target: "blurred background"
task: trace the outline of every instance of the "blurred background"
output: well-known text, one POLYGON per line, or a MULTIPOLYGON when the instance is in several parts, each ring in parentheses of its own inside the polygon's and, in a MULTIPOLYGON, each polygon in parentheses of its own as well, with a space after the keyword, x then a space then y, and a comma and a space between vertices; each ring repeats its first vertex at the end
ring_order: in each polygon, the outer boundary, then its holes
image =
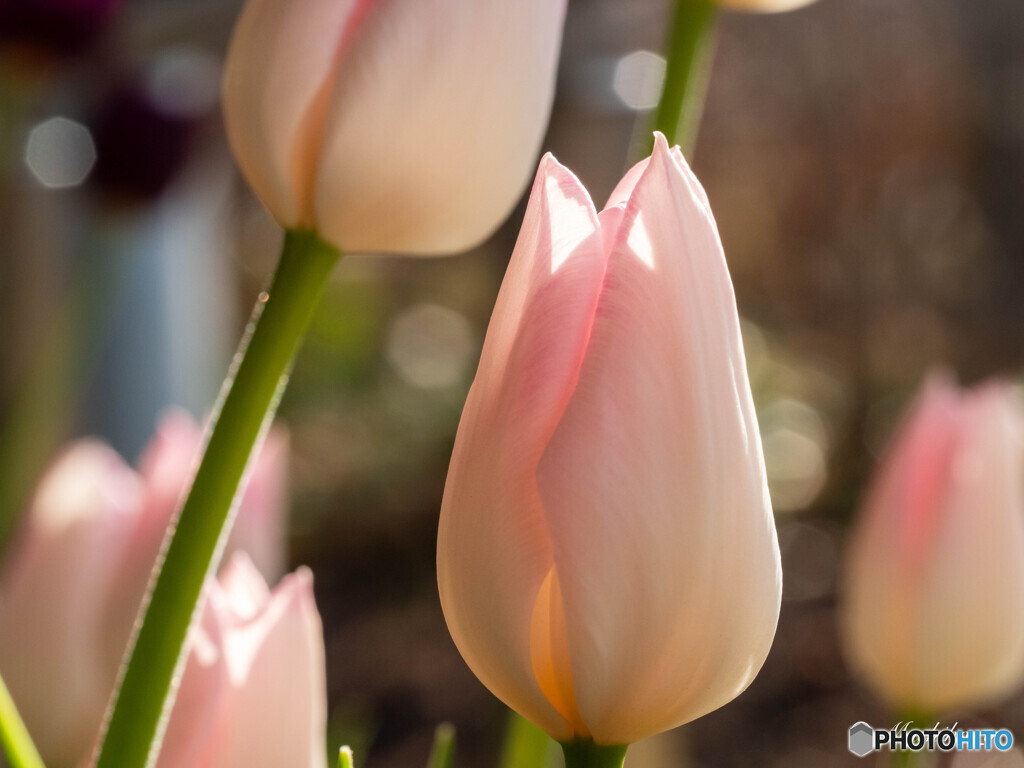
MULTIPOLYGON (((966 382, 994 374, 1017 377, 1024 349, 1024 3, 1015 0, 824 0, 799 12, 774 16, 722 15, 717 58, 694 165, 715 209, 738 296, 784 559, 784 604, 776 642, 761 675, 736 702, 677 731, 635 747, 626 763, 634 768, 855 765, 846 748, 846 730, 854 721, 888 722, 889 715, 845 672, 835 626, 835 596, 845 530, 895 419, 928 368, 945 365, 966 382)), ((0 520, 23 508, 36 480, 63 441, 96 434, 134 461, 166 408, 177 404, 201 419, 211 406, 252 304, 272 273, 282 235, 236 172, 224 139, 218 103, 220 66, 239 0, 45 0, 32 12, 8 1, 0 9, 0 520)), ((462 768, 495 765, 507 712, 471 675, 448 635, 437 597, 434 562, 437 517, 453 438, 490 313, 522 216, 521 206, 497 235, 477 252, 441 260, 347 257, 335 274, 280 411, 292 434, 290 562, 311 566, 325 626, 333 744, 351 743, 365 768, 422 765, 437 721, 456 724, 462 768)), ((571 0, 555 111, 546 145, 587 184, 599 206, 616 183, 660 93, 668 4, 663 0, 571 0)), ((994 722, 1024 735, 1024 696, 994 711, 958 713, 961 725, 994 722)))

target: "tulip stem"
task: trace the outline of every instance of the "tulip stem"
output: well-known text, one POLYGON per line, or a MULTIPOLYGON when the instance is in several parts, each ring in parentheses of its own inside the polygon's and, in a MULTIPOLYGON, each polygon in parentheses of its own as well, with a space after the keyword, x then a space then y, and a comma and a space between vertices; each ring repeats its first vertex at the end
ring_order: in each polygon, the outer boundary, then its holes
POLYGON ((281 260, 268 293, 261 294, 240 350, 234 360, 216 406, 206 449, 176 525, 172 523, 163 559, 136 637, 96 764, 97 768, 143 768, 159 741, 163 712, 173 704, 172 681, 185 659, 185 642, 206 576, 216 569, 250 457, 267 431, 287 382, 288 372, 340 253, 310 231, 290 231, 285 238, 281 260))
POLYGON ((44 768, 44 764, 4 682, 0 677, 0 742, 11 768, 44 768))
POLYGON ((687 160, 692 159, 709 83, 714 55, 716 6, 713 0, 677 0, 667 51, 667 65, 663 91, 656 114, 655 129, 665 134, 671 144, 678 144, 687 160))
POLYGON ((628 745, 600 745, 589 739, 576 739, 560 743, 565 757, 565 768, 623 768, 624 761, 628 745))
POLYGON ((449 723, 442 723, 436 728, 433 744, 427 764, 427 768, 450 768, 454 765, 455 749, 455 728, 449 723))

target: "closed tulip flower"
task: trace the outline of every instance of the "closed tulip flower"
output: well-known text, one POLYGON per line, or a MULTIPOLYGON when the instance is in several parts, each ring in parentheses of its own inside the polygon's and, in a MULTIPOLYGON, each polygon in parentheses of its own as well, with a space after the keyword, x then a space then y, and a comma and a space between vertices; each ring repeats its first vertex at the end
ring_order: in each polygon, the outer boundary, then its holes
POLYGON ((441 512, 438 548, 439 594, 451 634, 471 669, 498 697, 563 743, 624 745, 694 719, 732 700, 748 686, 762 665, 774 636, 781 599, 780 558, 732 286, 708 199, 681 155, 658 134, 653 156, 629 172, 600 214, 577 179, 549 155, 542 161, 520 236, 499 295, 457 436, 441 512))
POLYGON ((286 577, 273 593, 244 553, 237 553, 217 581, 209 584, 203 618, 193 631, 192 646, 177 699, 170 716, 157 768, 234 768, 238 766, 264 766, 268 768, 323 768, 326 764, 326 680, 322 624, 313 598, 311 574, 305 568, 286 577))
MULTIPOLYGON (((163 536, 189 479, 201 438, 198 426, 185 414, 175 413, 163 421, 136 472, 111 448, 95 440, 81 440, 65 450, 42 479, 0 578, 0 670, 44 758, 55 765, 74 765, 87 755, 99 729, 163 536)), ((274 436, 255 465, 253 482, 243 499, 230 548, 245 542, 276 570, 280 565, 285 460, 283 436, 274 436)))
POLYGON ((1010 693, 1024 678, 1024 406, 1011 386, 993 382, 965 392, 941 377, 930 378, 896 437, 861 510, 848 552, 843 626, 848 656, 854 670, 900 715, 942 716, 955 708, 976 705, 1010 693))
POLYGON ((249 0, 238 22, 225 66, 224 104, 228 134, 242 170, 265 205, 285 229, 315 229, 323 239, 344 251, 437 254, 464 250, 483 240, 507 216, 526 184, 547 123, 552 100, 566 0, 394 0, 249 0))

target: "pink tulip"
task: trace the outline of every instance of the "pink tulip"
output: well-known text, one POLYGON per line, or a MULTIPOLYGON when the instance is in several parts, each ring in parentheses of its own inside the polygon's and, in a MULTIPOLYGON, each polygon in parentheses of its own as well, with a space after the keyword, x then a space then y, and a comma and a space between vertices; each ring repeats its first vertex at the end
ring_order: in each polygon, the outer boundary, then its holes
POLYGON ((21 539, 5 563, 0 586, 0 670, 46 762, 67 766, 77 763, 94 738, 112 688, 116 667, 106 663, 107 638, 105 617, 109 595, 117 589, 118 555, 129 541, 145 491, 137 475, 107 446, 87 439, 67 449, 47 473, 36 492, 21 539))
POLYGON ((326 679, 322 627, 313 596, 311 574, 304 568, 285 578, 272 594, 248 558, 240 552, 226 567, 218 582, 210 582, 202 622, 193 629, 191 650, 157 764, 157 768, 233 768, 237 766, 265 766, 269 768, 321 768, 326 765, 326 679))
MULTIPOLYGON (((0 579, 0 669, 46 761, 72 766, 88 753, 103 716, 165 532, 190 477, 201 440, 200 430, 188 416, 177 412, 164 420, 135 473, 111 448, 90 439, 71 445, 47 472, 38 489, 0 579)), ((230 547, 252 546, 264 564, 274 570, 280 569, 285 501, 286 437, 273 434, 253 469, 253 480, 242 502, 230 547)))
POLYGON ((899 432, 868 494, 853 534, 848 555, 843 628, 848 656, 855 671, 898 713, 914 712, 939 717, 954 708, 982 703, 1011 692, 1024 678, 1024 408, 1016 391, 1004 383, 990 383, 963 393, 942 377, 931 377, 899 432))
POLYGON ((314 228, 330 243, 346 251, 433 254, 464 251, 487 237, 509 213, 524 188, 544 134, 552 102, 566 0, 264 0, 249 0, 239 19, 228 54, 224 88, 225 117, 229 138, 245 176, 278 222, 286 228, 314 228))
POLYGON ((765 659, 774 635, 781 599, 780 558, 732 287, 708 199, 679 152, 658 135, 653 157, 630 171, 600 215, 578 180, 549 155, 541 163, 520 237, 499 295, 457 437, 440 518, 438 565, 441 602, 453 639, 472 670, 498 697, 561 741, 582 736, 603 744, 626 744, 692 720, 732 700, 751 682, 765 659))

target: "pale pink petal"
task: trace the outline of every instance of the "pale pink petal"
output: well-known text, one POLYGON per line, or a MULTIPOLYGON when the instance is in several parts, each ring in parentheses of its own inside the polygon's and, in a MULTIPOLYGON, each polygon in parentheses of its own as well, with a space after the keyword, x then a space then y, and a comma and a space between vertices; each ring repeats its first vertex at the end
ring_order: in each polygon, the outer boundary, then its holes
POLYGON ((244 625, 257 617, 267 608, 272 596, 265 580, 247 553, 239 552, 229 559, 218 580, 219 587, 218 598, 223 604, 222 613, 226 626, 244 625))
POLYGON ((209 762, 210 767, 255 765, 321 768, 326 766, 326 679, 322 625, 314 602, 311 573, 303 568, 285 578, 258 614, 246 616, 254 596, 253 579, 261 578, 250 564, 245 587, 236 580, 227 596, 234 614, 232 627, 226 634, 224 652, 227 661, 230 683, 219 735, 211 745, 216 757, 209 762))
MULTIPOLYGON (((633 166, 625 175, 613 191, 606 204, 606 209, 618 206, 624 206, 630 199, 636 186, 644 174, 652 158, 645 158, 633 166)), ((696 198, 697 202, 707 211, 707 215, 713 218, 706 193, 687 163, 678 146, 672 146, 669 151, 678 168, 687 179, 692 193, 696 198)), ((661 132, 655 132, 656 143, 663 142, 667 144, 667 140, 661 132)))
POLYGON ((1006 385, 993 384, 962 394, 948 381, 933 376, 925 386, 869 494, 851 542, 847 568, 843 620, 844 636, 852 667, 893 707, 915 707, 939 713, 952 708, 984 703, 1009 692, 1024 678, 1024 497, 1024 411, 1018 394, 1006 385))
POLYGON ((762 665, 773 639, 781 597, 781 570, 754 409, 747 378, 734 296, 715 224, 696 183, 659 135, 654 155, 632 191, 617 231, 579 381, 537 470, 564 605, 576 698, 584 724, 600 742, 627 743, 693 719, 731 700, 748 685, 762 665))
POLYGON ((442 606, 454 640, 473 671, 500 698, 544 727, 550 734, 566 739, 573 730, 545 697, 535 676, 531 648, 530 625, 539 592, 553 564, 549 533, 537 493, 535 469, 575 383, 582 360, 605 267, 602 238, 592 201, 574 176, 549 156, 542 161, 520 236, 498 298, 481 357, 479 369, 460 424, 441 511, 438 548, 438 576, 442 606))
POLYGON ((156 768, 219 768, 225 764, 215 762, 212 749, 224 727, 224 712, 229 695, 230 683, 227 662, 223 652, 227 627, 223 626, 221 615, 224 611, 218 586, 211 580, 201 622, 192 629, 190 636, 191 648, 175 701, 162 742, 156 768))
POLYGON ((286 532, 289 503, 288 465, 290 444, 287 429, 275 426, 269 433, 255 461, 225 550, 226 556, 237 551, 245 551, 266 580, 276 582, 286 570, 286 532))
POLYGON ((448 0, 394 0, 369 3, 359 30, 340 54, 316 185, 316 224, 327 240, 348 251, 435 254, 466 250, 486 238, 511 211, 527 182, 547 124, 551 108, 566 0, 519 0, 515 2, 448 0))
POLYGON ((128 535, 141 506, 142 494, 138 477, 113 450, 97 442, 86 440, 70 446, 47 472, 38 488, 22 530, 6 562, 0 592, 0 668, 15 701, 46 761, 71 766, 86 755, 98 731, 118 667, 104 662, 104 607, 109 591, 113 588, 118 558, 128 542, 128 535))
POLYGON ((370 4, 367 0, 248 0, 238 20, 226 60, 224 90, 224 110, 226 129, 240 166, 261 200, 284 228, 313 225, 313 173, 322 140, 323 126, 339 53, 345 39, 347 26, 361 15, 360 7, 370 4))

